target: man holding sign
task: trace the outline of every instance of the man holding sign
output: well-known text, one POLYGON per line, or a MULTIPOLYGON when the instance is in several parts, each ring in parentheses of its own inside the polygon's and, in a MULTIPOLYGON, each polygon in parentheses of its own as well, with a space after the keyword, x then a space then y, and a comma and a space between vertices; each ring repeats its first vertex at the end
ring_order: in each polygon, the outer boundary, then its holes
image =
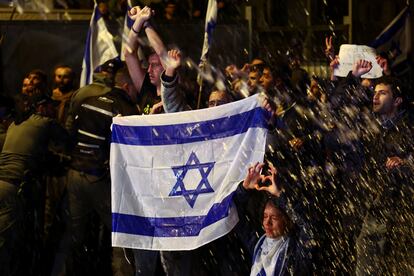
POLYGON ((360 60, 364 60, 371 63, 373 65, 372 69, 360 77, 365 78, 370 78, 368 79, 378 78, 382 76, 382 69, 376 61, 376 53, 375 49, 367 46, 361 45, 356 45, 344 44, 340 46, 339 57, 340 61, 338 67, 334 71, 335 76, 343 77, 347 76, 349 72, 353 70, 353 65, 360 60))

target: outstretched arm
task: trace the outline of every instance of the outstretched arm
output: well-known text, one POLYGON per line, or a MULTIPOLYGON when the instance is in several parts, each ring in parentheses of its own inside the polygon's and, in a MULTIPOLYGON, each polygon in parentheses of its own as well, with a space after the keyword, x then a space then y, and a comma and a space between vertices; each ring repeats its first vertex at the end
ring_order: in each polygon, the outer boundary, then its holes
MULTIPOLYGON (((166 57, 167 53, 166 47, 158 34, 150 24, 148 20, 149 20, 150 17, 154 15, 154 11, 149 9, 151 8, 146 6, 143 10, 146 10, 145 15, 146 18, 140 27, 140 29, 135 31, 140 31, 142 27, 143 27, 147 36, 150 45, 154 50, 159 57, 160 57, 163 67, 165 68, 165 64, 163 61, 164 57, 166 57)), ((139 7, 135 7, 130 10, 130 15, 131 19, 137 21, 138 18, 142 17, 139 7)))
POLYGON ((149 41, 150 45, 154 50, 159 57, 163 68, 166 68, 165 58, 167 53, 166 47, 158 34, 152 27, 153 26, 149 25, 145 28, 145 32, 149 41))
POLYGON ((141 10, 138 6, 132 8, 129 12, 128 16, 135 21, 128 35, 128 46, 125 52, 125 60, 134 85, 138 92, 140 91, 144 81, 145 77, 145 72, 139 59, 137 53, 139 46, 138 35, 142 28, 145 22, 152 16, 152 12, 149 7, 145 7, 141 10))
POLYGON ((333 40, 333 36, 330 36, 325 38, 325 55, 331 62, 335 57, 335 51, 332 40, 333 40))
POLYGON ((163 104, 165 112, 168 113, 177 112, 187 110, 191 110, 182 92, 177 89, 178 83, 178 76, 176 72, 181 62, 181 54, 179 50, 169 50, 165 62, 165 71, 161 75, 161 97, 163 104))

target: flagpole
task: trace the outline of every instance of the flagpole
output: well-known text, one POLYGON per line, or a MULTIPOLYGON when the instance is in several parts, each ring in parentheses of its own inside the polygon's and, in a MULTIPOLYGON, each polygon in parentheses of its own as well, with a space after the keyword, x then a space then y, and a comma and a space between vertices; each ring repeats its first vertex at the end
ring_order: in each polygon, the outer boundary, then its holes
POLYGON ((204 67, 204 63, 200 64, 200 72, 198 74, 197 78, 197 82, 199 86, 199 90, 197 104, 197 109, 199 109, 201 104, 201 97, 203 86, 203 78, 201 73, 201 69, 202 71, 204 67))

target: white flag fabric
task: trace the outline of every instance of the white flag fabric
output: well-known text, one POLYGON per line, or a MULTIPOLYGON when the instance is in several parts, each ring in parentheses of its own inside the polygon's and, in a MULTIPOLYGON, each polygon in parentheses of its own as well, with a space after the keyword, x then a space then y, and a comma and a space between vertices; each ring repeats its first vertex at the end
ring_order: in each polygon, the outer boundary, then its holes
POLYGON ((156 115, 117 117, 113 118, 110 164, 112 187, 112 246, 156 250, 189 250, 197 248, 226 234, 237 224, 238 218, 232 199, 235 190, 246 175, 248 166, 254 162, 263 162, 267 131, 266 111, 260 107, 259 96, 255 95, 240 101, 212 108, 182 112, 156 115))
POLYGON ((411 52, 411 28, 410 11, 407 5, 393 20, 377 37, 371 44, 372 47, 376 48, 378 53, 383 52, 387 52, 390 57, 394 60, 393 65, 394 66, 407 59, 407 55, 411 52))
POLYGON ((206 62, 208 55, 209 49, 211 45, 213 31, 216 25, 217 17, 217 4, 216 0, 209 0, 207 10, 205 24, 205 28, 204 39, 201 57, 200 59, 201 63, 202 63, 206 62))
POLYGON ((87 36, 83 61, 82 66, 82 71, 80 81, 80 88, 88 84, 92 83, 93 79, 92 77, 95 69, 100 65, 111 59, 118 57, 118 53, 114 44, 112 34, 108 30, 106 26, 105 22, 95 2, 94 10, 91 17, 89 30, 87 36))

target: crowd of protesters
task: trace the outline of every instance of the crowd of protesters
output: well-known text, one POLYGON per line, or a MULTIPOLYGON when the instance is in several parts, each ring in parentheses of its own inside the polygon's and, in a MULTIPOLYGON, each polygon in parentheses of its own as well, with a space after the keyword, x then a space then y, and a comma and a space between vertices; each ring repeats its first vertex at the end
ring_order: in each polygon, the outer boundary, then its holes
POLYGON ((335 54, 331 39, 326 39, 326 56, 333 74, 329 80, 309 75, 301 66, 301 54, 268 58, 259 56, 243 66, 230 65, 219 69, 205 63, 199 74, 205 79, 203 93, 208 94, 208 102, 194 105, 193 91, 185 91, 182 53, 177 49, 168 49, 148 20, 154 15, 153 9, 134 7, 129 14, 134 23, 129 34, 125 62, 115 59, 107 61, 95 71, 93 83, 78 89, 73 85, 75 77, 72 69, 66 65, 55 66, 53 78, 54 90, 48 92, 47 75, 39 70, 33 70, 23 79, 21 92, 14 95, 14 105, 2 99, 0 134, 0 275, 158 275, 320 275, 326 274, 365 275, 413 275, 414 268, 413 125, 410 94, 393 74, 390 59, 378 56, 377 61, 383 71, 383 77, 376 79, 361 79, 374 65, 367 60, 356 60, 350 73, 344 78, 334 77, 333 71, 340 61, 335 54), (190 251, 163 252, 110 248, 111 218, 111 195, 109 167, 110 126, 114 116, 143 115, 175 112, 222 105, 257 93, 264 95, 263 106, 271 115, 264 163, 257 163, 246 169, 246 179, 239 185, 234 199, 240 215, 240 222, 231 233, 198 249, 190 251), (137 54, 139 47, 148 49, 145 63, 137 54), (140 37, 146 37, 150 45, 143 45, 140 37))

